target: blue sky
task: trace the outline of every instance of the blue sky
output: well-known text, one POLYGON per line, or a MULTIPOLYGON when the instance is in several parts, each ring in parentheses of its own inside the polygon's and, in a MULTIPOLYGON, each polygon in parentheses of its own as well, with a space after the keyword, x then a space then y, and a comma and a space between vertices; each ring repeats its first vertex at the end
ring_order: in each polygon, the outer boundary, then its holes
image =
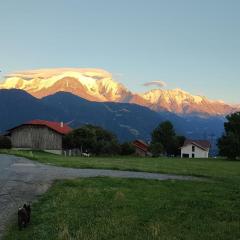
POLYGON ((60 67, 96 67, 105 69, 113 73, 117 80, 121 82, 133 91, 143 92, 150 88, 142 86, 145 82, 159 80, 166 82, 166 89, 180 88, 195 94, 204 95, 213 99, 221 99, 233 103, 240 103, 239 89, 240 85, 240 1, 236 0, 110 0, 43 0, 39 1, 29 0, 9 0, 1 2, 0 27, 1 31, 0 38, 0 60, 1 78, 4 74, 14 71, 39 68, 60 67))

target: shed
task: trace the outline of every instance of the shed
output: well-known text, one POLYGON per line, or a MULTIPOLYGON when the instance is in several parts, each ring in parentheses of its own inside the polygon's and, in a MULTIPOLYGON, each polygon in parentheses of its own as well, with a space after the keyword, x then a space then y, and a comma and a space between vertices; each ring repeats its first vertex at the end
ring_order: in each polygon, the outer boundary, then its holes
POLYGON ((57 122, 42 120, 33 120, 26 123, 24 123, 13 128, 8 130, 10 138, 12 143, 12 147, 16 149, 26 149, 41 150, 57 154, 62 154, 62 137, 72 131, 72 130, 68 125, 61 122, 57 122))
POLYGON ((142 140, 136 139, 138 140, 133 141, 133 146, 135 147, 135 151, 136 155, 141 156, 149 156, 152 154, 149 151, 149 145, 142 140))

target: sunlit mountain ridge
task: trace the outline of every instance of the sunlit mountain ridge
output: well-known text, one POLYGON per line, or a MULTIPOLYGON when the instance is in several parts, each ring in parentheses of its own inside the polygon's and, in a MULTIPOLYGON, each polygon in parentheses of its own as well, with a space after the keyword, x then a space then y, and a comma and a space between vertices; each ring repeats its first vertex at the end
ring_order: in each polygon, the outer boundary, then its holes
POLYGON ((51 69, 45 69, 31 70, 13 73, 6 76, 4 82, 0 84, 0 89, 20 89, 25 91, 38 98, 42 98, 61 91, 69 92, 91 101, 102 102, 118 102, 133 103, 147 107, 158 112, 167 111, 183 115, 190 114, 212 116, 223 116, 236 111, 240 110, 240 106, 228 104, 221 101, 210 100, 203 96, 196 96, 184 91, 180 89, 167 90, 163 89, 155 89, 142 93, 134 93, 130 91, 122 84, 114 80, 112 74, 102 69, 86 68, 55 68, 51 69))

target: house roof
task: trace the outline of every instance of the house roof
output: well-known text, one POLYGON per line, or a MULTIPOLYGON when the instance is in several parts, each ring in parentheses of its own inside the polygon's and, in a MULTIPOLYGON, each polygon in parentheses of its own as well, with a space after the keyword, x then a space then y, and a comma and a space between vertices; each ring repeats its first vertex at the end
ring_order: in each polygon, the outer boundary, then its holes
POLYGON ((144 141, 138 139, 134 141, 133 144, 134 146, 146 152, 148 151, 149 145, 144 142, 144 141))
POLYGON ((61 134, 65 135, 72 131, 72 127, 71 129, 67 124, 63 124, 59 122, 48 121, 44 120, 34 120, 27 122, 13 128, 8 131, 11 131, 19 127, 27 125, 34 125, 41 126, 45 126, 61 134))
POLYGON ((210 142, 206 140, 194 140, 188 139, 186 140, 185 141, 183 147, 190 145, 194 145, 204 150, 208 150, 211 146, 210 142))

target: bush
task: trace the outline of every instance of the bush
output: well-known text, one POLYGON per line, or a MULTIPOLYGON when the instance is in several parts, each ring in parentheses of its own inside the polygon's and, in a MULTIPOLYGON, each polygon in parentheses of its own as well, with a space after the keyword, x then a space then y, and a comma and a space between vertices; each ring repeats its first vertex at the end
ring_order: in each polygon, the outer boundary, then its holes
POLYGON ((162 144, 160 142, 158 143, 151 143, 151 144, 149 148, 150 152, 152 153, 154 157, 158 157, 159 156, 163 153, 164 149, 162 144))
POLYGON ((63 147, 66 149, 72 149, 76 148, 81 150, 84 152, 88 152, 92 154, 100 155, 104 154, 103 155, 107 154, 112 155, 119 154, 120 150, 120 147, 117 139, 115 135, 108 131, 100 127, 91 125, 86 125, 74 130, 66 136, 64 137, 63 142, 63 147))
POLYGON ((131 144, 133 143, 126 142, 124 143, 122 143, 120 147, 121 147, 121 155, 126 155, 124 156, 128 155, 131 155, 135 153, 135 149, 133 145, 131 144))
POLYGON ((11 141, 8 137, 4 136, 0 136, 0 149, 9 149, 13 146, 11 146, 11 141))

